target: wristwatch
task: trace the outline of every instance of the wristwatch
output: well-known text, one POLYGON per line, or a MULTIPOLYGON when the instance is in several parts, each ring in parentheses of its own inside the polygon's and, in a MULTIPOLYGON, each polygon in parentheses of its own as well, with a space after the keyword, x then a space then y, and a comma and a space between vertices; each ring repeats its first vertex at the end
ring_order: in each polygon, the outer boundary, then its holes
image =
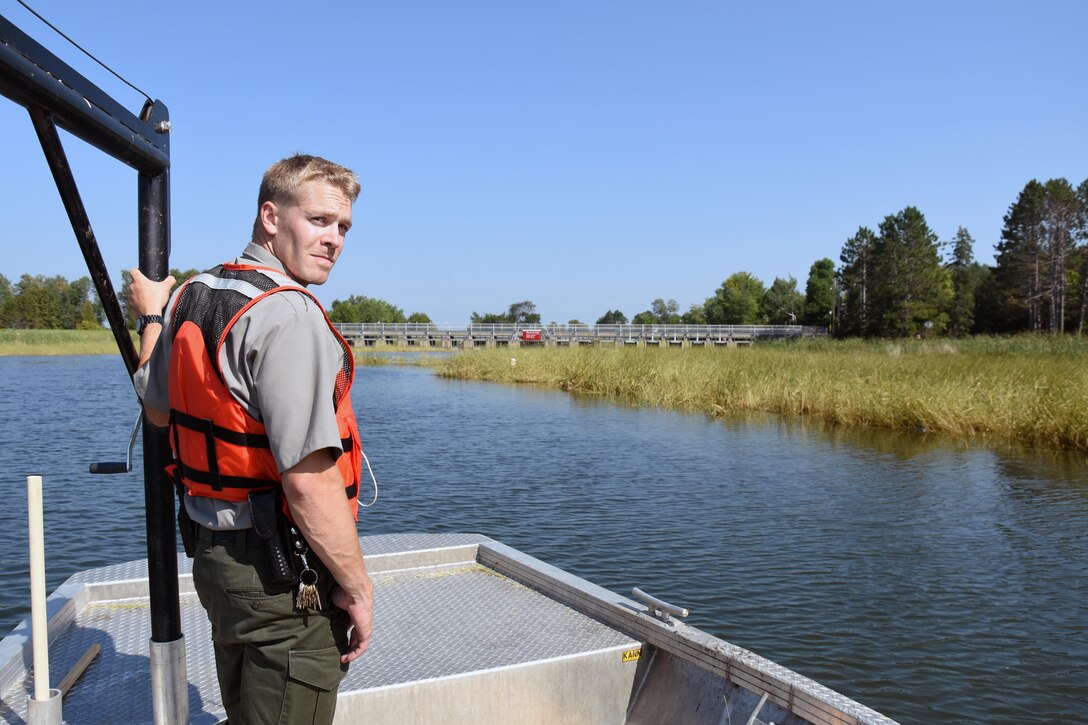
POLYGON ((148 324, 154 323, 163 324, 163 316, 158 314, 151 314, 138 316, 136 322, 136 331, 138 335, 142 335, 142 333, 148 324))

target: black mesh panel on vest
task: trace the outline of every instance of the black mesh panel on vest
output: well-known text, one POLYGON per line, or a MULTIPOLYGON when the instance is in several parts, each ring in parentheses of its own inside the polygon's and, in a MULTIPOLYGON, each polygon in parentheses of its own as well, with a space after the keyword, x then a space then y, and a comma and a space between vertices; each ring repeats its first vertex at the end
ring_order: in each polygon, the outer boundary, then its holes
MULTIPOLYGON (((183 322, 190 321, 200 326, 209 357, 218 372, 216 349, 224 328, 251 298, 237 291, 212 288, 198 281, 192 281, 182 292, 171 319, 172 340, 183 322)), ((273 289, 278 285, 261 272, 250 270, 224 270, 221 265, 207 271, 211 275, 224 279, 235 279, 247 282, 263 292, 273 289)))
POLYGON ((336 377, 334 391, 334 408, 338 408, 341 400, 348 392, 351 386, 352 358, 353 353, 348 346, 341 342, 343 350, 343 360, 341 368, 336 377))

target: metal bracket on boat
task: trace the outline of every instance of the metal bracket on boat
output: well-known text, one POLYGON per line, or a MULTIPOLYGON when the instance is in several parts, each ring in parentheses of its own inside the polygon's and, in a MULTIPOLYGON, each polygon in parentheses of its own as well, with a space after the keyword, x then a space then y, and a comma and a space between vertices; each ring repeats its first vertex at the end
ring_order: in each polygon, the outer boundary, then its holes
POLYGON ((132 429, 128 445, 126 461, 122 462, 114 461, 91 463, 88 470, 92 474, 104 474, 127 473, 132 470, 133 452, 136 439, 140 431, 143 418, 142 408, 132 429))
POLYGON ((659 619, 667 624, 672 625, 673 621, 670 615, 674 615, 681 618, 686 618, 689 614, 689 610, 670 604, 645 593, 637 587, 632 589, 632 594, 638 599, 648 606, 647 613, 659 619))

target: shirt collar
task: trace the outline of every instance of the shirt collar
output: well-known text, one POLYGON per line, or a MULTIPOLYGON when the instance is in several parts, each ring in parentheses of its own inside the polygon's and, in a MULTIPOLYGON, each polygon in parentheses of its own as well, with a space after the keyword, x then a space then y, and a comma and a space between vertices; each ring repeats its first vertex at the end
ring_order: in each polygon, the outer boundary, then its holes
POLYGON ((270 252, 264 248, 252 242, 248 243, 243 252, 235 261, 236 264, 246 264, 263 266, 274 269, 290 277, 281 261, 270 252))

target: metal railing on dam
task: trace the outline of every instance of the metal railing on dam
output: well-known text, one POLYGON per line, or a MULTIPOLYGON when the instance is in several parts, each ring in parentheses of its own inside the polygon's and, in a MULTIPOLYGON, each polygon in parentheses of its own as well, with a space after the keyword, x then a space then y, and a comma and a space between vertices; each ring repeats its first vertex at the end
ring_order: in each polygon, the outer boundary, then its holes
POLYGON ((605 345, 619 346, 628 345, 677 346, 681 347, 749 345, 758 340, 828 336, 827 328, 796 325, 535 325, 520 323, 498 324, 366 323, 335 323, 336 328, 352 346, 393 345, 450 348, 460 348, 533 345, 556 346, 605 345))

